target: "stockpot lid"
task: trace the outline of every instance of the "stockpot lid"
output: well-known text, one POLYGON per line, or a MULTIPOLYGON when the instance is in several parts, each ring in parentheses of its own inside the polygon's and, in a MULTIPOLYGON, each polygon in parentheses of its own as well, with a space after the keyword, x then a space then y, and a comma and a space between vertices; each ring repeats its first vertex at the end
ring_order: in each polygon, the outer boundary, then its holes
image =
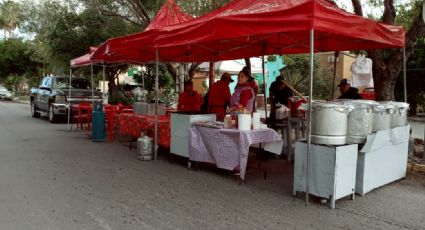
POLYGON ((390 112, 394 110, 394 105, 390 103, 392 102, 386 101, 382 101, 384 102, 379 102, 376 104, 372 105, 373 111, 376 112, 381 112, 388 111, 390 112))
POLYGON ((346 102, 352 107, 354 107, 356 109, 372 109, 374 105, 378 104, 377 102, 369 100, 353 100, 346 102))
MULTIPOLYGON (((321 101, 312 101, 312 105, 313 111, 316 110, 331 108, 339 112, 342 112, 347 113, 350 111, 350 107, 341 102, 337 102, 333 101, 331 102, 321 101)), ((308 110, 308 104, 303 104, 301 109, 308 110)))
POLYGON ((392 101, 391 104, 394 105, 395 110, 396 109, 407 109, 411 106, 407 103, 403 102, 396 102, 392 101))

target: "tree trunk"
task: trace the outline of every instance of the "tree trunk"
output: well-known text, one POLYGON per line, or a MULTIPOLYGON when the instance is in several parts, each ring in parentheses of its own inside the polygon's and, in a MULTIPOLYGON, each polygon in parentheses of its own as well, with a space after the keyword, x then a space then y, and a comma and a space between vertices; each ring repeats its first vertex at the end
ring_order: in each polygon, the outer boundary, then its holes
POLYGON ((249 69, 249 72, 251 76, 251 65, 250 58, 244 58, 246 67, 249 69))
POLYGON ((189 80, 192 80, 196 72, 196 71, 201 63, 192 63, 190 68, 188 72, 189 80))
POLYGON ((376 100, 379 101, 387 101, 394 100, 394 89, 397 76, 392 76, 390 72, 386 71, 383 71, 379 72, 374 72, 375 90, 376 100), (381 79, 386 79, 384 80, 379 80, 381 79))
POLYGON ((168 71, 172 77, 175 83, 177 82, 177 71, 175 67, 170 63, 167 63, 165 64, 168 71))
POLYGON ((108 85, 109 95, 110 93, 111 98, 118 98, 119 94, 119 90, 117 84, 116 86, 115 80, 117 76, 119 73, 119 68, 115 67, 109 67, 111 68, 106 68, 106 75, 109 82, 108 85))

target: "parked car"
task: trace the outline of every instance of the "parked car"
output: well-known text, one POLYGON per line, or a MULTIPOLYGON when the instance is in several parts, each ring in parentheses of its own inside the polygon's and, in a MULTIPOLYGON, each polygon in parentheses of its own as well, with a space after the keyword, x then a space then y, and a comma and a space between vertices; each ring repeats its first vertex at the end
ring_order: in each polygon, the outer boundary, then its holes
POLYGON ((375 100, 375 95, 374 88, 365 88, 360 95, 364 98, 362 99, 371 100, 375 100))
POLYGON ((83 102, 89 102, 102 103, 102 95, 97 89, 92 97, 91 83, 87 79, 81 78, 72 78, 71 85, 68 77, 63 77, 47 76, 42 79, 39 88, 33 89, 31 91, 30 103, 31 107, 31 115, 35 118, 40 117, 40 113, 48 113, 49 121, 53 123, 60 117, 66 116, 68 111, 68 105, 83 102), (72 95, 69 95, 70 91, 72 95))
POLYGON ((10 92, 7 88, 3 87, 0 87, 0 99, 3 100, 10 100, 10 102, 13 98, 12 94, 10 92))

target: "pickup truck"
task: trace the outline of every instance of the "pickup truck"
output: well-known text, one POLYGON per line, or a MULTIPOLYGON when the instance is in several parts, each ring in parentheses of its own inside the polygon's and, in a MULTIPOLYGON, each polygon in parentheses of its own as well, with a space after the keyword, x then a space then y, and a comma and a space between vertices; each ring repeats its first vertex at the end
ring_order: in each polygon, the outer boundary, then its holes
POLYGON ((31 90, 30 104, 31 106, 31 114, 34 119, 40 117, 41 113, 47 113, 50 122, 53 123, 57 121, 61 117, 65 117, 67 114, 69 104, 74 104, 82 102, 97 103, 102 103, 102 97, 100 92, 96 90, 94 93, 94 97, 92 97, 91 84, 87 79, 81 78, 72 78, 71 85, 68 77, 45 76, 42 80, 39 87, 31 90), (71 89, 71 96, 69 99, 69 93, 71 89))

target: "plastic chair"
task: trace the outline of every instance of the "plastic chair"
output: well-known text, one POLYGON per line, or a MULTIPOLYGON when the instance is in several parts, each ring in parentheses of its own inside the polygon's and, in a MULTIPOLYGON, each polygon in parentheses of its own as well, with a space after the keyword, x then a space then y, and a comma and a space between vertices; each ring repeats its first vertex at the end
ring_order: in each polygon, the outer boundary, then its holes
POLYGON ((73 125, 75 122, 77 126, 76 130, 78 130, 79 126, 83 131, 84 129, 84 124, 87 124, 89 118, 87 113, 85 113, 81 110, 79 105, 73 105, 75 106, 71 106, 71 110, 72 118, 73 121, 71 125, 71 131, 73 126, 73 125))

